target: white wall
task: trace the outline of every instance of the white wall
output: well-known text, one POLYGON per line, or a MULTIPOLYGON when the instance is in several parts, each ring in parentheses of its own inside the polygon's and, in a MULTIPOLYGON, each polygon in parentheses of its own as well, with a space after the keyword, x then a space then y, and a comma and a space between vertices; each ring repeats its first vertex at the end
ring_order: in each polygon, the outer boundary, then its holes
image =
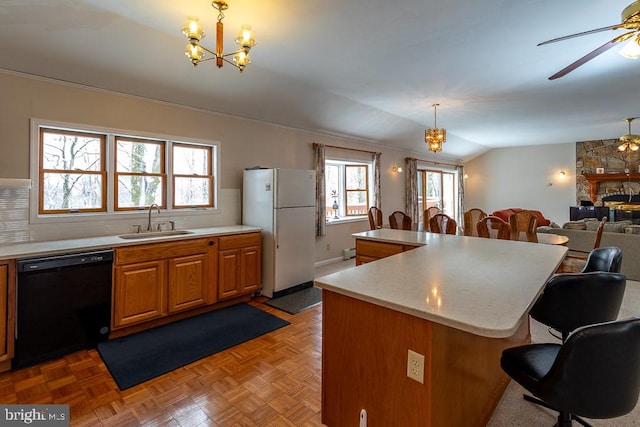
POLYGON ((465 173, 469 176, 465 181, 465 209, 476 207, 490 213, 496 210, 515 207, 539 210, 547 218, 559 224, 569 221, 569 207, 575 204, 576 185, 575 170, 576 158, 575 143, 561 144, 494 149, 472 160, 465 165, 465 173), (563 171, 567 174, 560 178, 559 171, 563 171))
MULTIPOLYGON (((192 227, 225 225, 241 222, 241 207, 242 169, 253 166, 312 169, 314 164, 312 142, 381 152, 382 211, 387 215, 395 210, 405 210, 405 174, 391 172, 394 164, 404 165, 406 156, 438 161, 441 157, 404 151, 392 147, 304 131, 123 95, 9 73, 0 73, 0 154, 0 178, 29 178, 29 156, 30 120, 34 118, 161 135, 219 142, 221 159, 219 178, 220 190, 220 212, 180 217, 178 213, 168 219, 176 220, 178 227, 192 227)), ((465 170, 469 177, 466 181, 466 208, 477 207, 489 212, 506 207, 518 207, 538 209, 546 216, 559 223, 568 220, 568 207, 575 202, 575 144, 496 149, 468 163, 465 170), (560 169, 569 173, 563 181, 558 178, 560 169)), ((13 224, 4 224, 0 229, 0 244, 7 244, 18 235, 21 240, 51 240, 128 232, 131 224, 140 222, 139 218, 131 217, 106 221, 97 226, 94 222, 59 223, 54 225, 26 224, 24 200, 5 200, 11 192, 0 192, 0 207, 13 205, 13 210, 0 218, 11 217, 21 228, 11 234, 7 232, 13 224)), ((351 233, 368 230, 367 220, 352 223, 328 225, 326 236, 316 239, 316 262, 342 257, 342 249, 355 246, 351 233)))
MULTIPOLYGON (((312 142, 382 152, 381 164, 382 208, 385 213, 404 208, 404 174, 394 174, 391 167, 397 163, 404 165, 404 157, 416 155, 390 147, 293 129, 154 101, 9 73, 0 73, 0 154, 0 178, 30 178, 29 157, 30 122, 32 118, 165 136, 219 142, 221 158, 219 176, 220 193, 219 212, 200 212, 182 215, 177 212, 162 212, 182 228, 236 224, 241 222, 241 204, 242 170, 247 167, 257 166, 299 169, 314 169, 312 142)), ((0 211, 7 207, 12 209, 0 213, 0 218, 11 218, 12 224, 4 223, 0 228, 0 245, 18 241, 39 241, 124 233, 129 232, 131 224, 140 223, 145 214, 125 215, 98 224, 94 221, 61 222, 54 224, 28 223, 28 208, 23 205, 29 197, 14 198, 15 191, 0 191, 0 211)), ((353 223, 328 226, 326 236, 317 239, 316 261, 321 261, 341 257, 342 249, 353 247, 352 233, 369 229, 367 220, 353 223)))

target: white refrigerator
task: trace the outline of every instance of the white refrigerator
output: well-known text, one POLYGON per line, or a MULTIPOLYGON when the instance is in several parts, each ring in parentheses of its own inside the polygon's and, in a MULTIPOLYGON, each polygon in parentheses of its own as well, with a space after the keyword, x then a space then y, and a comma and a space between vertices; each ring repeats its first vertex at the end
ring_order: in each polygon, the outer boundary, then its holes
POLYGON ((262 295, 271 298, 287 294, 297 289, 312 286, 314 278, 315 252, 315 170, 267 169, 245 169, 243 179, 243 204, 242 208, 243 224, 262 228, 262 295))

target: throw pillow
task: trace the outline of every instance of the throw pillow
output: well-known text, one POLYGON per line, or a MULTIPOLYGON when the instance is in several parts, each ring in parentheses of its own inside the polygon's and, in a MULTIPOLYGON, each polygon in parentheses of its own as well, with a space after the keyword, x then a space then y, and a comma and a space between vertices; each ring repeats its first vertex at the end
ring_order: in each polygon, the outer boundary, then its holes
POLYGON ((564 229, 583 230, 587 229, 586 228, 586 223, 583 221, 570 221, 562 225, 563 230, 564 229))
MULTIPOLYGON (((609 223, 605 223, 603 232, 607 232, 624 233, 624 228, 632 224, 631 220, 623 220, 625 221, 620 221, 609 223)), ((586 230, 591 231, 596 231, 600 223, 599 221, 590 221, 586 223, 586 230)))

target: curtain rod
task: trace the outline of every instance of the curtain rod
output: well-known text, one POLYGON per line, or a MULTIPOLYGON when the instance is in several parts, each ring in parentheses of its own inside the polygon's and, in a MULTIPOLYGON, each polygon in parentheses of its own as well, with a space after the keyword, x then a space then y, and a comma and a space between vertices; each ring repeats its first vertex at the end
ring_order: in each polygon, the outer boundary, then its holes
POLYGON ((369 151, 360 149, 349 148, 337 146, 314 143, 313 142, 313 147, 314 149, 318 147, 319 146, 323 146, 328 148, 332 148, 346 150, 360 152, 371 154, 375 154, 382 155, 382 153, 378 152, 369 151))
POLYGON ((443 165, 457 167, 461 166, 463 165, 439 162, 427 160, 420 159, 412 157, 406 157, 406 160, 415 160, 419 161, 436 165, 443 165))

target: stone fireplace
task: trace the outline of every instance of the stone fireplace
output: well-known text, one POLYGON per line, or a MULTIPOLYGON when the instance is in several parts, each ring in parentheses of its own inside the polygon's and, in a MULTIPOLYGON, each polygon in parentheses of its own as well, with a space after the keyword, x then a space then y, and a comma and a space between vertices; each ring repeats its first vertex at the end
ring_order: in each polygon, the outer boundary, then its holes
MULTIPOLYGON (((640 150, 635 152, 620 152, 616 149, 620 143, 618 139, 576 142, 576 204, 579 205, 581 201, 591 201, 597 206, 603 206, 602 198, 607 196, 620 195, 640 195, 640 150)), ((637 207, 640 211, 640 202, 637 207)))

